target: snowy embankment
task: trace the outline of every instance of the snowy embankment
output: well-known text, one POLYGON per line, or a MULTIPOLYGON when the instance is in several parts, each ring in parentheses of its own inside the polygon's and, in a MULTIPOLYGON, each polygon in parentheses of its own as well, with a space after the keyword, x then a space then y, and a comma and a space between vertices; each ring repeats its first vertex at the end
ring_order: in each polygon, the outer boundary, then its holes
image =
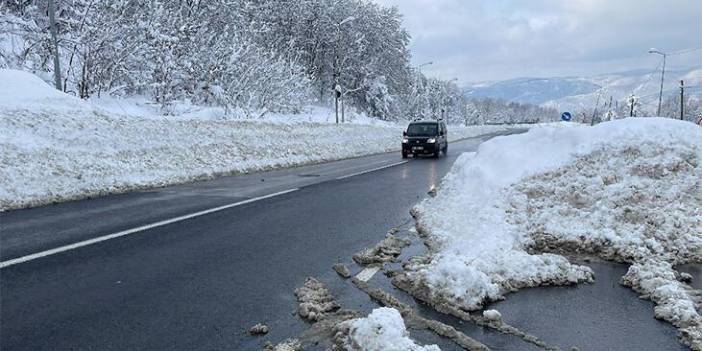
MULTIPOLYGON (((267 120, 231 119, 214 109, 184 112, 178 116, 159 116, 128 100, 107 100, 100 102, 87 102, 56 91, 35 76, 25 72, 0 69, 0 170, 0 211, 132 190, 182 183, 224 175, 300 165, 398 150, 403 126, 355 116, 352 123, 335 125, 329 111, 318 108, 306 116, 289 118, 274 116, 267 120)), ((486 126, 465 128, 451 128, 450 135, 454 140, 503 130, 503 127, 486 126)))
POLYGON ((572 264, 560 254, 585 254, 632 264, 622 282, 656 303, 655 316, 666 320, 678 327, 682 341, 694 350, 702 350, 702 318, 700 314, 700 293, 684 283, 685 277, 674 269, 677 264, 702 263, 702 129, 691 123, 659 118, 637 118, 604 123, 594 127, 552 128, 536 128, 525 134, 496 138, 483 144, 476 153, 462 155, 442 183, 436 197, 425 200, 414 208, 418 228, 430 248, 428 258, 412 260, 406 266, 411 289, 437 302, 445 302, 469 310, 479 309, 487 302, 504 298, 504 294, 525 287, 579 283, 593 280, 593 272, 588 267, 572 264))

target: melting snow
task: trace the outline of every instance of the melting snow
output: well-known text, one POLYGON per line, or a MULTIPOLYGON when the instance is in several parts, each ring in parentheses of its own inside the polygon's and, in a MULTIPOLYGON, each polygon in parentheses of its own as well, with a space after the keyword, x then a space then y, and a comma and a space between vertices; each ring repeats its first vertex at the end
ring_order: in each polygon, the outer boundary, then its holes
POLYGON ((678 326, 683 341, 695 350, 702 350, 702 324, 699 293, 677 279, 681 276, 672 267, 678 264, 702 262, 702 129, 690 123, 658 118, 637 118, 605 123, 592 127, 534 129, 527 134, 497 138, 483 144, 477 153, 461 156, 441 185, 436 197, 426 199, 414 209, 419 231, 425 235, 430 249, 430 259, 410 261, 406 266, 415 289, 422 289, 438 301, 446 301, 467 309, 479 309, 486 301, 502 299, 505 293, 530 286, 571 284, 593 280, 592 271, 587 267, 572 264, 558 253, 585 253, 632 264, 623 282, 657 303, 655 315, 678 326))

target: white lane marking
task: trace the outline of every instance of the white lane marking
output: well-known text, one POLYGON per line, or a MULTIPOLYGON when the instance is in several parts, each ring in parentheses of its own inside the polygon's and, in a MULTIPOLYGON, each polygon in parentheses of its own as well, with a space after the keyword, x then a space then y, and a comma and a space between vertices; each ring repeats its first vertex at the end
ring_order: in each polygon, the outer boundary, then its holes
POLYGON ((374 267, 369 267, 365 268, 360 272, 356 275, 356 278, 364 282, 368 282, 380 269, 380 267, 376 266, 372 266, 374 267))
POLYGON ((402 161, 400 162, 399 162, 383 166, 359 172, 354 173, 336 178, 336 180, 341 180, 361 175, 373 172, 392 167, 407 163, 409 161, 402 161))
POLYGON ((373 165, 375 165, 388 162, 388 159, 383 159, 385 160, 381 160, 361 165, 356 164, 349 167, 340 168, 334 169, 332 169, 332 171, 340 173, 345 173, 343 172, 354 170, 359 168, 360 167, 367 167, 373 165))
POLYGON ((118 232, 67 245, 36 253, 5 261, 0 262, 0 269, 44 257, 71 250, 102 242, 124 236, 145 231, 154 228, 198 217, 217 212, 239 206, 270 198, 293 192, 300 189, 294 188, 282 191, 221 206, 177 217, 157 222, 134 228, 118 232))

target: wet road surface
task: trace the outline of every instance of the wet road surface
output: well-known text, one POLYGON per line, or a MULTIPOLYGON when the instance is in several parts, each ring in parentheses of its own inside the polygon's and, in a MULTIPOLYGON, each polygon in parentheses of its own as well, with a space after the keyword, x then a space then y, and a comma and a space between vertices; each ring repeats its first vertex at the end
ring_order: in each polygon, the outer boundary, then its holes
POLYGON ((668 323, 654 319, 653 312, 654 305, 650 301, 639 299, 638 294, 618 282, 627 271, 628 266, 609 262, 592 262, 585 264, 592 268, 595 274, 595 283, 575 286, 559 287, 544 287, 523 290, 507 296, 506 300, 487 306, 501 311, 506 322, 522 330, 538 336, 547 343, 567 350, 569 346, 577 346, 582 350, 658 350, 675 351, 690 350, 678 341, 676 329, 668 323))
MULTIPOLYGON (((418 159, 397 165, 400 155, 388 154, 210 181, 0 214, 0 259, 4 261, 183 215, 290 189, 295 191, 157 227, 0 269, 0 350, 259 350, 266 340, 276 342, 299 335, 309 327, 295 315, 297 303, 292 291, 312 275, 325 283, 345 307, 367 312, 379 306, 330 269, 337 260, 348 263, 355 274, 361 268, 351 265, 352 254, 381 240, 388 229, 404 224, 405 229, 412 224, 408 211, 445 175, 460 152, 473 151, 486 137, 451 144, 451 154, 439 159, 418 159), (272 331, 264 337, 249 337, 245 331, 258 322, 267 324, 272 331)), ((591 286, 529 289, 509 296, 508 300, 495 305, 509 322, 558 346, 578 345, 584 350, 683 350, 671 326, 654 320, 651 302, 636 299, 636 295, 617 284, 623 268, 596 268, 597 282, 591 286), (609 310, 623 313, 603 314, 609 310)), ((416 307, 423 315, 450 323, 495 350, 539 350, 524 341, 440 315, 393 288, 382 274, 376 274, 370 281, 416 307)), ((444 350, 457 350, 455 345, 428 332, 412 330, 412 336, 423 342, 439 344, 444 350)), ((422 246, 416 243, 403 257, 422 252, 422 246)))
POLYGON ((309 276, 330 279, 336 274, 329 268, 340 257, 349 257, 357 251, 378 241, 389 228, 408 221, 410 207, 425 195, 428 188, 442 178, 460 152, 475 150, 486 137, 453 143, 448 158, 411 160, 407 163, 348 178, 344 177, 402 161, 399 152, 325 164, 132 193, 0 214, 2 248, 0 256, 5 261, 51 248, 116 232, 158 221, 293 188, 297 191, 128 235, 3 268, 0 272, 0 302, 2 309, 0 328, 0 346, 1 350, 226 350, 250 350, 260 348, 264 339, 246 336, 249 327, 262 321, 272 327, 267 339, 278 340, 294 335, 308 327, 294 315, 296 302, 292 292, 309 276))
MULTIPOLYGON (((676 329, 668 323, 654 319, 652 302, 638 298, 638 294, 618 283, 629 267, 620 263, 599 262, 581 263, 590 266, 595 274, 595 283, 572 286, 544 287, 524 289, 506 296, 505 300, 488 305, 485 309, 496 309, 501 312, 504 321, 522 331, 536 336, 547 344, 566 351, 576 346, 580 350, 603 351, 615 350, 620 351, 681 351, 690 349, 679 342, 676 329)), ((451 316, 443 315, 392 286, 389 279, 382 274, 377 274, 370 280, 371 284, 393 294, 403 302, 412 306, 423 316, 441 321, 454 327, 488 346, 493 350, 505 351, 544 350, 515 336, 510 336, 465 322, 451 316)), ((411 336, 425 344, 437 344, 443 350, 463 350, 452 342, 425 331, 410 330, 411 336)), ((398 235, 412 239, 413 243, 399 258, 405 260, 412 256, 424 254, 425 249, 416 235, 408 232, 408 226, 404 226, 398 235)), ((693 264, 678 268, 693 275, 693 286, 702 280, 700 267, 693 264)), ((357 301, 368 301, 361 310, 369 311, 378 306, 362 295, 357 301)), ((387 269, 398 269, 402 266, 396 263, 390 265, 387 269)), ((356 301, 347 301, 347 305, 353 305, 356 301)), ((349 266, 354 267, 353 262, 348 261, 349 266)))

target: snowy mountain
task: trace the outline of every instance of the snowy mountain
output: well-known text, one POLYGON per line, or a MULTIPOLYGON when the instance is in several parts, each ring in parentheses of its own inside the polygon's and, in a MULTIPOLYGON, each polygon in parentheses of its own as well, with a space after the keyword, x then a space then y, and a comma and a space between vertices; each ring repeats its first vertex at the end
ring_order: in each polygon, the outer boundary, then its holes
MULTIPOLYGON (((609 100, 610 95, 614 101, 621 102, 632 93, 638 96, 643 106, 648 108, 657 105, 660 86, 660 71, 641 70, 622 72, 586 77, 521 78, 502 81, 476 83, 463 88, 467 97, 489 97, 524 103, 531 103, 560 109, 577 111, 591 109, 595 106, 599 94, 601 104, 609 100)), ((666 71, 666 77, 664 87, 664 98, 679 93, 679 81, 684 79, 687 96, 702 97, 702 67, 687 69, 666 71)))
POLYGON ((518 78, 509 80, 487 83, 482 83, 466 88, 466 94, 470 97, 485 97, 498 98, 510 101, 540 105, 548 101, 575 95, 588 94, 599 90, 600 86, 583 78, 518 78))

